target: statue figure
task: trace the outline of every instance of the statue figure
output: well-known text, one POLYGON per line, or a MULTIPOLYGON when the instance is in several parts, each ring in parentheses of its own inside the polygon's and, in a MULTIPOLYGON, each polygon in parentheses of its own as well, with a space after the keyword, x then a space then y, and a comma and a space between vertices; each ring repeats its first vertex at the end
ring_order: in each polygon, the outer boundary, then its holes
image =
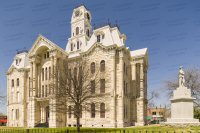
POLYGON ((184 73, 182 65, 179 69, 180 69, 179 74, 179 87, 186 85, 185 84, 184 73))

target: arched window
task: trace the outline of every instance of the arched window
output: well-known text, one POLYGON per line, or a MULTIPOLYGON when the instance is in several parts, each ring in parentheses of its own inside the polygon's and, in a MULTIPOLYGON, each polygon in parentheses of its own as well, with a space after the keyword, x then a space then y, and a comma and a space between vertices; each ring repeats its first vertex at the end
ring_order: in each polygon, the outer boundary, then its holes
POLYGON ((91 64, 91 73, 95 73, 95 63, 93 61, 91 64))
POLYGON ((12 87, 14 87, 14 79, 12 79, 12 87))
POLYGON ((80 34, 79 33, 79 27, 76 27, 76 35, 80 34))
POLYGON ((17 78, 17 86, 19 86, 19 78, 17 78))
POLYGON ((71 51, 73 51, 73 43, 71 43, 71 51))
POLYGON ((101 72, 105 71, 105 61, 103 59, 100 63, 100 66, 101 72))
POLYGON ((77 51, 79 48, 79 40, 77 43, 77 51))
POLYGON ((101 118, 105 118, 105 104, 103 103, 101 103, 100 108, 100 116, 101 118))
POLYGON ((91 105, 91 118, 95 118, 95 104, 93 102, 91 105))
POLYGON ((101 79, 100 82, 100 93, 105 93, 105 79, 101 79))

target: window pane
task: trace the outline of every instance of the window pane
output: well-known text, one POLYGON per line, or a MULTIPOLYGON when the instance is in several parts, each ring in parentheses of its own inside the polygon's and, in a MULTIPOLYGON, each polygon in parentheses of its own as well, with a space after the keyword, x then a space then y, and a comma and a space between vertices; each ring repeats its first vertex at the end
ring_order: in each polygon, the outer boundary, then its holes
POLYGON ((95 118, 95 104, 93 102, 91 105, 91 118, 95 118))
POLYGON ((100 35, 98 35, 97 38, 97 42, 100 42, 100 35))
POLYGON ((95 80, 91 81, 91 93, 94 94, 95 92, 95 80))
POLYGON ((105 79, 101 79, 100 82, 100 93, 105 93, 105 79))
POLYGON ((91 64, 91 73, 95 73, 95 63, 93 61, 91 64))
POLYGON ((100 108, 100 116, 101 118, 105 118, 105 104, 103 103, 101 103, 100 108))
POLYGON ((73 43, 71 43, 71 51, 73 51, 73 43))
POLYGON ((77 51, 79 48, 79 40, 77 43, 77 51))
POLYGON ((76 35, 80 34, 79 33, 79 27, 76 27, 76 35))
POLYGON ((105 71, 105 61, 103 61, 105 60, 101 61, 100 66, 101 64, 101 72, 105 71))

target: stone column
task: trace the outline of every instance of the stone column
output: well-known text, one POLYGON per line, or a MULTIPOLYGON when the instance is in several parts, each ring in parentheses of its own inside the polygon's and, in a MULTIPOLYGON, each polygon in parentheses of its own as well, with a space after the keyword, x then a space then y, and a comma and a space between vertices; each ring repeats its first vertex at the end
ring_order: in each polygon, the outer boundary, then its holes
POLYGON ((10 95, 12 88, 11 90, 11 85, 9 85, 10 81, 8 77, 10 76, 8 74, 7 77, 7 126, 12 126, 9 124, 11 120, 11 117, 9 117, 13 115, 9 113, 11 112, 8 111, 10 111, 9 104, 11 101, 10 102, 11 99, 9 93, 10 95))
POLYGON ((38 96, 36 97, 41 97, 41 67, 42 66, 38 65, 38 81, 37 79, 38 83, 38 94, 37 92, 38 96))
POLYGON ((144 88, 144 85, 143 87, 144 79, 143 81, 144 76, 143 73, 144 75, 143 68, 143 63, 140 63, 140 97, 144 98, 143 97, 144 90, 143 92, 144 88))
POLYGON ((123 110, 124 112, 123 107, 124 107, 123 100, 124 95, 123 88, 124 81, 123 74, 124 76, 123 67, 123 63, 124 65, 123 59, 123 55, 121 52, 121 55, 119 57, 119 69, 118 73, 119 71, 119 76, 116 78, 120 79, 117 81, 119 81, 118 85, 119 83, 118 92, 119 95, 117 99, 118 101, 118 107, 116 113, 117 111, 117 127, 120 128, 118 127, 123 127, 124 121, 123 110))
POLYGON ((53 85, 52 87, 53 83, 53 81, 54 75, 53 77, 54 73, 53 67, 54 61, 54 59, 52 55, 51 57, 51 73, 50 78, 51 76, 51 83, 50 81, 51 87, 51 93, 52 95, 54 91, 53 90, 53 85))
POLYGON ((32 94, 33 85, 32 87, 33 83, 32 81, 33 77, 33 62, 30 62, 30 91, 29 89, 30 93, 30 97, 34 96, 32 94))
POLYGON ((137 89, 136 84, 136 63, 131 63, 131 85, 130 83, 132 92, 131 97, 131 104, 130 108, 131 114, 131 119, 130 119, 132 123, 132 125, 134 125, 134 121, 137 121, 137 111, 136 104, 137 106, 136 101, 136 94, 137 96, 136 91, 136 87, 137 89))
POLYGON ((116 128, 117 124, 116 126, 116 88, 115 83, 116 85, 115 80, 116 80, 115 75, 116 71, 114 70, 116 69, 115 64, 115 50, 113 55, 111 55, 111 82, 112 86, 113 98, 112 105, 111 105, 113 110, 111 111, 113 111, 112 114, 114 116, 111 116, 113 122, 111 126, 112 127, 116 128))
MULTIPOLYGON (((144 94, 145 94, 144 99, 144 112, 147 112, 147 103, 148 105, 147 96, 147 70, 145 70, 144 73, 144 83, 145 81, 144 86, 144 91, 145 89, 144 94)), ((144 113, 144 119, 146 125, 147 123, 147 113, 144 113)))
POLYGON ((33 62, 33 79, 32 77, 33 85, 33 90, 32 88, 33 92, 32 91, 33 95, 31 96, 35 97, 36 96, 37 86, 36 74, 37 72, 37 66, 36 62, 33 62))
POLYGON ((56 82, 57 78, 55 78, 56 74, 55 76, 56 72, 57 66, 57 58, 58 57, 54 56, 54 93, 58 92, 57 91, 56 88, 57 90, 57 83, 56 82))

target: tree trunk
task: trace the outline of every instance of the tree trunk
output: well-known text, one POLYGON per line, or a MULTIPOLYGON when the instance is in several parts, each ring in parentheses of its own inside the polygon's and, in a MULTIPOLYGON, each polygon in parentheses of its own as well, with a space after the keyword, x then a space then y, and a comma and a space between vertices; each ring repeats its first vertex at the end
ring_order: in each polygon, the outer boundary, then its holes
POLYGON ((77 132, 80 132, 80 116, 77 116, 77 132))

